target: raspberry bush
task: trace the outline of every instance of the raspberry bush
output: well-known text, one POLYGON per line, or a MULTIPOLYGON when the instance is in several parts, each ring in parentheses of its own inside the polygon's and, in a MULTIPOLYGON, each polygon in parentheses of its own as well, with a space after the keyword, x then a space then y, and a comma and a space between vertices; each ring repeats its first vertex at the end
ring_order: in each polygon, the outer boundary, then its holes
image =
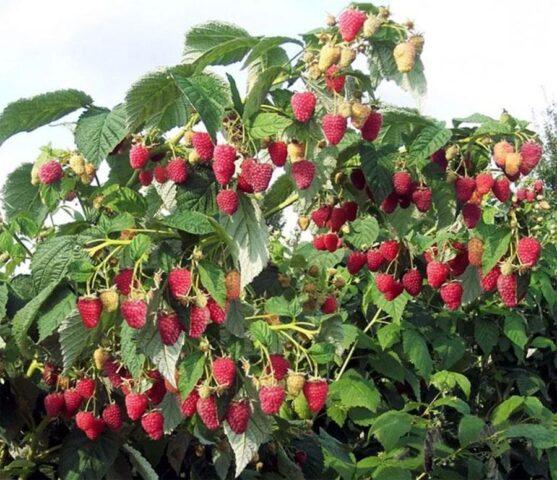
POLYGON ((358 479, 557 478, 557 429, 555 425, 555 320, 557 312, 554 200, 535 173, 543 148, 528 124, 505 113, 498 120, 478 113, 446 123, 379 100, 376 89, 390 80, 419 100, 427 88, 421 58, 425 38, 409 23, 395 23, 387 9, 357 3, 301 37, 254 37, 240 27, 215 21, 193 28, 186 34, 183 63, 147 74, 132 85, 122 103, 108 110, 79 90, 63 90, 13 102, 0 115, 0 142, 80 110, 74 126, 75 150, 44 146, 35 162, 22 165, 10 173, 2 191, 4 218, 0 227, 0 464, 3 476, 26 478, 167 478, 358 479), (245 95, 230 74, 218 76, 212 67, 239 64, 249 73, 245 95))

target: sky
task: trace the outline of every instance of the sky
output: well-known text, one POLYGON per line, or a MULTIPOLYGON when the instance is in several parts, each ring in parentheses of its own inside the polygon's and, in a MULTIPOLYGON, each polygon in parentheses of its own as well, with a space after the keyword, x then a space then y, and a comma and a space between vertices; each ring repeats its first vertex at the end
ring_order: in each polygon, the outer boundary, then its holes
MULTIPOLYGON (((180 63, 184 34, 191 26, 210 20, 224 20, 238 24, 254 35, 295 35, 324 24, 326 13, 338 14, 348 2, 337 0, 234 0, 160 0, 156 2, 152 0, 0 0, 0 66, 0 110, 16 99, 62 88, 78 88, 92 96, 96 105, 111 107, 123 100, 128 87, 143 74, 156 68, 180 63)), ((557 2, 550 0, 521 1, 517 0, 483 0, 451 1, 429 0, 392 0, 377 4, 388 5, 396 21, 414 20, 417 29, 425 34, 426 44, 422 56, 428 81, 428 94, 421 108, 423 113, 446 120, 478 112, 498 117, 503 108, 520 118, 538 122, 547 103, 557 98, 557 66, 552 47, 557 44, 557 2)), ((5 177, 21 163, 34 160, 41 145, 52 142, 54 147, 69 148, 73 146, 71 129, 67 126, 41 128, 29 134, 21 133, 7 140, 0 148, 0 185, 4 184, 5 177)), ((379 92, 383 101, 415 107, 412 100, 393 85, 384 85, 379 92)))

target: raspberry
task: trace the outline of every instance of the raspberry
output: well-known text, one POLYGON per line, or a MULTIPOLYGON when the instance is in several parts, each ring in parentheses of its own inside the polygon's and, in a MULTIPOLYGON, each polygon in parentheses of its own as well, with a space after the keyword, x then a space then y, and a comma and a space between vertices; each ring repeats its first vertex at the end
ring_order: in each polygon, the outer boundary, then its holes
POLYGON ((462 209, 462 213, 464 222, 468 229, 473 229, 477 224, 481 217, 481 208, 477 204, 471 203, 466 203, 462 209))
POLYGON ((459 276, 464 273, 469 263, 468 258, 468 253, 466 248, 462 248, 456 255, 456 256, 447 262, 448 266, 449 266, 450 272, 454 277, 459 276))
POLYGON ((120 311, 122 316, 129 326, 135 329, 140 329, 145 325, 147 316, 147 304, 145 301, 138 299, 126 299, 121 303, 120 311))
POLYGON ((214 155, 212 168, 215 175, 215 178, 220 185, 225 185, 229 183, 235 171, 235 166, 236 152, 235 148, 229 145, 217 145, 214 150, 214 155))
POLYGON ((415 205, 418 210, 423 213, 427 212, 431 208, 432 202, 432 193, 430 189, 424 186, 416 188, 412 194, 412 201, 415 205))
POLYGON ((168 279, 168 285, 171 293, 174 298, 179 299, 185 297, 189 293, 191 286, 191 274, 189 270, 185 268, 175 268, 169 272, 168 279))
POLYGON ((313 239, 312 243, 315 249, 321 251, 326 250, 325 241, 324 243, 325 235, 316 235, 313 239))
POLYGON ((426 270, 427 278, 429 283, 431 287, 436 289, 440 287, 446 280, 450 272, 449 266, 447 264, 436 261, 432 261, 428 263, 426 270))
POLYGON ((363 140, 371 142, 374 141, 377 137, 381 128, 383 120, 382 115, 378 112, 372 111, 367 118, 360 129, 363 140))
POLYGON ((225 310, 212 298, 208 298, 207 307, 209 309, 211 321, 216 324, 219 325, 223 324, 226 320, 227 314, 225 310))
POLYGON ((166 393, 165 380, 159 372, 155 370, 150 370, 147 374, 150 379, 154 380, 150 388, 145 391, 145 393, 152 404, 158 405, 163 399, 166 393))
POLYGON ((380 208, 385 212, 383 213, 389 214, 393 213, 396 209, 398 205, 399 198, 396 192, 392 191, 383 201, 381 204, 380 208))
POLYGON ((291 105, 293 110, 294 116, 298 121, 304 123, 308 122, 311 118, 313 116, 316 104, 316 98, 314 94, 310 92, 296 92, 291 98, 291 105))
POLYGON ((166 167, 166 172, 168 180, 173 182, 179 184, 186 182, 188 177, 188 170, 187 166, 186 161, 179 157, 175 157, 170 161, 166 167))
POLYGON ((528 188, 526 196, 526 200, 531 203, 532 202, 535 200, 536 195, 534 190, 528 188))
POLYGON ((383 257, 386 261, 390 262, 396 259, 398 255, 399 251, 399 244, 397 240, 389 240, 381 243, 379 247, 379 251, 383 257))
POLYGON ((497 280, 501 274, 500 267, 496 266, 489 272, 485 276, 481 277, 481 286, 484 291, 489 292, 493 291, 497 286, 497 280))
POLYGON ((287 146, 285 142, 279 141, 273 141, 268 146, 268 152, 270 156, 271 160, 275 166, 280 167, 284 166, 286 162, 287 156, 287 146))
POLYGON ((102 413, 102 418, 104 422, 109 429, 114 431, 118 431, 122 426, 122 416, 120 408, 116 403, 111 403, 105 407, 102 413))
POLYGON ((382 293, 387 301, 392 301, 398 297, 404 290, 404 287, 402 283, 398 281, 394 280, 392 284, 389 289, 385 292, 382 293))
POLYGON ((502 300, 504 305, 511 308, 517 306, 518 302, 517 293, 517 280, 516 275, 512 274, 508 275, 500 274, 497 280, 497 289, 502 300))
POLYGON ((420 273, 417 269, 411 269, 404 274, 402 278, 402 283, 405 289, 411 296, 415 297, 421 293, 423 281, 422 277, 420 273))
POLYGON ((347 201, 343 202, 342 207, 345 213, 346 221, 351 222, 355 220, 356 220, 358 211, 358 205, 356 202, 352 201, 347 201))
POLYGON ((38 174, 40 182, 46 185, 50 185, 56 183, 61 180, 63 176, 63 172, 62 167, 58 162, 54 160, 50 160, 42 164, 39 168, 38 174))
POLYGON ((403 42, 396 45, 393 51, 393 55, 398 71, 402 73, 408 73, 413 69, 415 61, 416 53, 416 49, 413 43, 406 41, 408 42, 403 42))
POLYGON ((229 357, 222 357, 220 358, 216 358, 213 362, 213 375, 218 385, 227 388, 233 387, 235 381, 236 375, 236 365, 234 361, 229 357))
POLYGON ((401 208, 406 209, 409 207, 412 202, 411 200, 411 196, 409 195, 405 196, 399 196, 398 199, 398 203, 401 208))
POLYGON ((498 200, 502 202, 506 202, 510 197, 511 192, 510 187, 510 183, 508 179, 504 177, 500 177, 494 181, 492 189, 493 193, 498 200))
POLYGON ((157 316, 157 326, 160 337, 163 344, 169 346, 174 345, 178 339, 181 331, 181 325, 177 314, 172 312, 160 312, 157 316))
POLYGON ((343 89, 345 84, 345 76, 340 74, 339 75, 340 68, 336 65, 332 65, 326 70, 325 79, 326 89, 330 92, 340 93, 343 89))
POLYGON ((227 300, 234 300, 240 298, 241 292, 241 278, 240 273, 236 270, 232 270, 227 273, 225 279, 225 284, 227 295, 227 300))
POLYGON ((103 307, 101 300, 95 296, 85 296, 79 298, 77 302, 77 308, 79 312, 82 322, 86 329, 90 329, 94 328, 98 325, 102 311, 103 307))
POLYGON ((337 145, 342 139, 346 131, 347 126, 347 122, 346 118, 341 115, 328 113, 323 117, 322 122, 323 133, 329 144, 333 145, 337 145))
POLYGON ((158 165, 154 167, 153 172, 154 177, 155 181, 156 181, 161 184, 165 183, 168 179, 168 174, 166 168, 166 167, 158 165))
POLYGON ((520 168, 522 164, 522 157, 520 153, 509 153, 506 157, 504 170, 505 170, 506 175, 511 177, 520 174, 520 168))
POLYGON ((303 392, 308 404, 309 408, 312 413, 317 413, 324 407, 327 397, 328 389, 328 385, 325 379, 313 379, 304 383, 303 392))
POLYGON ((318 63, 318 67, 321 72, 325 71, 331 66, 336 63, 340 60, 341 51, 339 47, 333 44, 325 44, 321 49, 319 53, 318 63))
POLYGON ((80 394, 83 399, 89 399, 94 395, 95 391, 96 383, 94 379, 90 378, 84 378, 77 381, 76 386, 76 391, 80 394))
POLYGON ((200 397, 197 388, 194 388, 182 402, 180 408, 182 415, 186 417, 192 417, 196 413, 197 407, 197 402, 200 397))
POLYGON ((49 417, 54 417, 59 415, 63 413, 65 408, 65 404, 64 397, 63 393, 51 393, 46 395, 44 399, 44 405, 46 412, 49 417))
POLYGON ((527 190, 524 188, 518 188, 516 192, 516 196, 518 201, 521 202, 521 201, 525 201, 527 197, 527 190))
POLYGON ((118 290, 122 295, 126 296, 130 294, 132 286, 133 270, 131 269, 122 269, 114 278, 114 282, 118 290))
POLYGON ((143 429, 148 436, 153 440, 159 440, 163 437, 164 433, 164 417, 162 413, 158 411, 153 411, 144 415, 141 420, 141 424, 143 429))
POLYGON ((253 188, 251 184, 251 170, 252 166, 257 162, 252 158, 248 158, 243 160, 240 167, 240 174, 238 177, 237 188, 241 191, 247 193, 253 193, 253 188))
POLYGON ((351 170, 350 178, 353 186, 358 190, 363 190, 366 186, 366 182, 364 174, 362 169, 358 168, 351 170))
POLYGON ((65 408, 65 412, 68 416, 72 416, 80 408, 83 401, 83 398, 79 392, 75 389, 66 389, 63 393, 65 408))
POLYGON ((442 285, 439 291, 441 298, 448 310, 457 310, 460 306, 462 299, 462 285, 458 282, 450 282, 442 285))
POLYGON ((298 189, 303 190, 309 188, 313 181, 315 174, 316 169, 314 164, 310 161, 303 159, 293 164, 291 170, 292 176, 295 182, 298 189))
POLYGON ((194 132, 192 136, 192 143, 196 153, 202 161, 207 162, 213 158, 214 148, 211 138, 209 134, 205 132, 194 132))
POLYGON ((245 432, 247 428, 251 415, 251 409, 248 400, 241 400, 239 401, 233 401, 229 406, 226 415, 226 419, 232 431, 233 431, 237 434, 241 434, 245 432))
POLYGON ((197 400, 196 408, 197 412, 203 423, 209 430, 216 430, 220 424, 218 416, 218 412, 216 400, 215 396, 212 395, 205 398, 201 397, 197 400))
POLYGON ((144 168, 149 160, 149 151, 144 145, 136 144, 131 147, 129 154, 129 159, 131 168, 136 170, 140 170, 144 168))
POLYGON ((467 247, 468 247, 468 260, 471 265, 481 268, 482 264, 483 252, 483 243, 478 237, 474 237, 469 240, 467 247))
POLYGON ((289 394, 293 396, 297 396, 302 390, 305 384, 305 375, 297 372, 289 371, 286 380, 286 387, 289 394))
POLYGON ((379 270, 383 264, 385 260, 379 249, 372 249, 367 252, 367 264, 370 271, 375 272, 379 270))
POLYGON ((475 180, 476 184, 476 190, 479 194, 484 195, 488 193, 492 189, 494 182, 493 177, 488 173, 481 173, 476 176, 475 180))
POLYGON ((284 401, 286 396, 285 391, 283 387, 278 385, 273 386, 266 386, 262 387, 259 391, 259 397, 261 409, 264 413, 269 415, 278 413, 284 401))
POLYGON ((538 179, 533 183, 534 187, 535 193, 540 194, 543 192, 544 185, 542 180, 538 179))
POLYGON ((149 186, 152 182, 153 178, 153 174, 151 170, 143 170, 139 172, 139 181, 142 186, 149 186))
POLYGON ((476 184, 474 178, 468 177, 457 177, 455 184, 456 197, 459 202, 464 203, 468 202, 472 196, 476 187, 476 184))
POLYGON ((216 197, 216 201, 220 211, 226 215, 233 215, 237 211, 239 203, 239 198, 237 192, 233 190, 221 190, 216 197))
POLYGON ((199 338, 205 331, 210 321, 210 313, 208 307, 200 307, 193 305, 190 310, 190 321, 189 334, 190 338, 199 338))
POLYGON ((272 354, 269 356, 270 360, 270 365, 266 369, 266 373, 272 373, 274 377, 277 381, 283 380, 287 373, 290 368, 290 363, 283 355, 279 354, 272 354))
POLYGON ((345 210, 341 207, 334 207, 331 212, 331 215, 328 222, 328 225, 332 231, 338 232, 346 222, 346 215, 345 210))
POLYGON ((508 154, 514 152, 513 146, 506 141, 503 140, 495 144, 493 151, 493 156, 495 163, 500 167, 505 167, 506 158, 508 154))
POLYGON ((268 187, 273 173, 273 166, 268 163, 256 163, 250 167, 250 173, 251 176, 250 181, 254 192, 261 192, 265 191, 268 187))
POLYGON ((89 411, 78 411, 75 417, 76 425, 80 430, 85 431, 94 428, 95 418, 93 412, 89 411))
POLYGON ((331 253, 335 252, 340 246, 341 245, 341 241, 337 234, 335 233, 328 233, 324 235, 324 243, 325 249, 331 253))
POLYGON ((532 237, 524 237, 519 240, 517 247, 517 251, 518 257, 522 265, 529 267, 536 265, 539 259, 541 251, 541 244, 536 238, 532 237))
POLYGON ((524 175, 528 174, 536 167, 540 160, 542 155, 542 146, 535 142, 527 142, 522 145, 520 152, 522 158, 522 162, 520 166, 520 172, 524 175))
POLYGON ((324 228, 331 215, 332 207, 328 205, 323 205, 311 213, 311 218, 318 228, 324 228))
POLYGON ((412 179, 411 175, 407 172, 402 171, 400 172, 395 172, 392 178, 393 189, 397 194, 401 196, 407 195, 411 192, 412 179))
POLYGON ((367 257, 365 253, 357 251, 352 251, 349 255, 347 261, 347 269, 350 274, 353 275, 357 274, 363 267, 367 261, 367 257))
POLYGON ((98 439, 104 430, 105 428, 105 424, 103 420, 97 417, 93 417, 92 426, 84 431, 86 435, 89 439, 94 441, 98 439))
POLYGON ((110 313, 116 311, 118 307, 119 301, 119 297, 117 291, 113 288, 108 288, 100 292, 99 297, 103 306, 103 309, 110 313))
POLYGON ((128 417, 133 421, 137 420, 144 414, 147 409, 148 405, 148 398, 145 394, 139 393, 129 393, 125 398, 125 402, 126 410, 128 417))
POLYGON ((322 313, 326 314, 330 314, 334 313, 337 309, 337 303, 336 298, 332 295, 328 295, 330 296, 327 296, 324 302, 321 306, 321 309, 322 313))
POLYGON ((46 360, 42 374, 42 378, 45 384, 49 386, 53 386, 57 383, 58 375, 60 371, 58 367, 47 361, 46 360))
POLYGON ((354 40, 360 31, 366 19, 365 13, 356 9, 347 9, 338 16, 337 22, 339 31, 342 37, 344 42, 350 42, 354 40))
POLYGON ((375 281, 377 288, 380 292, 384 294, 392 290, 394 285, 395 281, 394 277, 390 274, 380 273, 375 276, 375 281))

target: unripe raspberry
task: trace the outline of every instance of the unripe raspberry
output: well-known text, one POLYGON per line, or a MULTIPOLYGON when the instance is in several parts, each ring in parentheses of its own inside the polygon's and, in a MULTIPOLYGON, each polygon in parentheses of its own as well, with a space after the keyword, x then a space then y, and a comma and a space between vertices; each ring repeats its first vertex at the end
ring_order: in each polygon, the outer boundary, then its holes
POLYGON ((341 53, 340 47, 330 44, 326 44, 321 48, 319 56, 318 65, 320 71, 324 72, 332 65, 338 63, 341 53))
POLYGON ((235 270, 230 270, 226 275, 225 280, 225 284, 227 295, 227 300, 234 300, 239 298, 241 293, 241 282, 240 273, 235 270))
POLYGON ((483 243, 478 237, 474 237, 469 240, 468 245, 468 259, 470 264, 479 268, 481 268, 482 264, 483 252, 483 243))
POLYGON ((415 61, 416 55, 416 49, 413 43, 408 41, 399 44, 393 49, 393 54, 398 71, 402 73, 408 73, 413 69, 415 61))
POLYGON ((295 397, 301 392, 305 384, 305 376, 304 374, 291 371, 288 371, 288 374, 286 378, 286 386, 288 394, 295 397))
POLYGON ((305 144, 300 142, 295 141, 291 141, 287 146, 287 153, 290 158, 292 163, 294 163, 304 158, 305 154, 305 144))
POLYGON ((85 162, 84 158, 80 155, 75 154, 77 155, 72 155, 69 160, 69 165, 71 170, 77 175, 81 175, 86 172, 85 171, 85 162))
POLYGON ((98 370, 102 370, 106 361, 108 358, 108 353, 104 348, 100 347, 94 351, 93 356, 95 366, 98 370))
POLYGON ((514 152, 514 148, 511 144, 504 140, 503 140, 495 144, 493 151, 493 157, 496 164, 500 167, 504 167, 506 162, 507 155, 514 152))
POLYGON ((116 311, 118 307, 119 301, 118 294, 114 288, 111 288, 100 291, 99 297, 102 303, 104 310, 110 313, 116 311))
POLYGON ((519 174, 520 168, 522 161, 522 157, 520 153, 508 153, 506 157, 504 170, 507 175, 512 176, 519 174))
POLYGON ((366 19, 363 25, 363 36, 367 38, 372 37, 379 29, 383 23, 383 19, 379 17, 372 14, 369 14, 366 19))

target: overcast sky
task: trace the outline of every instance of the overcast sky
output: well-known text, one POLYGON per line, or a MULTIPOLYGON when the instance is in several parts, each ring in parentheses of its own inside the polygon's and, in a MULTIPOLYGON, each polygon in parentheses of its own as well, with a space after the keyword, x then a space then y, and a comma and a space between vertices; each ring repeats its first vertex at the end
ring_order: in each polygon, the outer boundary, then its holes
MULTIPOLYGON (((339 0, 272 0, 205 0, 201 1, 177 0, 0 0, 0 72, 0 110, 12 100, 62 88, 78 88, 92 96, 96 104, 111 107, 122 100, 129 85, 144 73, 158 67, 180 62, 184 32, 193 25, 212 19, 226 20, 242 26, 252 34, 295 35, 323 24, 326 13, 338 14, 347 3, 339 0)), ((423 56, 430 91, 421 109, 424 113, 444 119, 462 116, 478 111, 497 117, 504 107, 518 117, 537 121, 547 102, 556 98, 557 63, 552 49, 557 43, 557 2, 550 0, 517 1, 484 0, 450 1, 428 0, 394 0, 387 2, 396 20, 413 19, 418 29, 425 33, 426 45, 423 56)), ((22 162, 34 160, 39 146, 52 141, 56 147, 72 147, 72 134, 64 127, 44 127, 30 134, 22 133, 6 141, 0 149, 0 186, 6 175, 22 162)), ((396 88, 388 86, 381 90, 383 100, 400 104, 413 105, 410 99, 396 88)))

